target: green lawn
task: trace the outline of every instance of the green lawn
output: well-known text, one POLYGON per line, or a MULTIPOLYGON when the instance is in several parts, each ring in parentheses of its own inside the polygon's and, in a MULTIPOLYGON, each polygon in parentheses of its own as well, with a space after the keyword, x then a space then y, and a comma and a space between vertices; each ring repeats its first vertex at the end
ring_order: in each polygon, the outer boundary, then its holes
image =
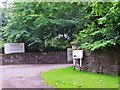
POLYGON ((107 75, 99 74, 92 73, 75 70, 73 70, 73 67, 69 67, 67 68, 57 69, 46 72, 41 75, 41 77, 45 79, 45 83, 52 86, 56 88, 118 88, 118 77, 116 76, 107 75))

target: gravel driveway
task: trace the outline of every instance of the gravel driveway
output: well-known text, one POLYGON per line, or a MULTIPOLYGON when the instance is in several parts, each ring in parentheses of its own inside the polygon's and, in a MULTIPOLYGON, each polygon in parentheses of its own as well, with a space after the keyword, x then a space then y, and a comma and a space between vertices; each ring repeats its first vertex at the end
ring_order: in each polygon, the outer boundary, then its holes
POLYGON ((44 85, 44 81, 41 77, 40 79, 40 74, 47 71, 52 69, 61 68, 65 67, 72 66, 72 64, 40 64, 38 65, 12 65, 0 66, 0 75, 2 75, 2 78, 0 78, 0 84, 2 84, 2 88, 53 88, 49 86, 45 84, 44 85))

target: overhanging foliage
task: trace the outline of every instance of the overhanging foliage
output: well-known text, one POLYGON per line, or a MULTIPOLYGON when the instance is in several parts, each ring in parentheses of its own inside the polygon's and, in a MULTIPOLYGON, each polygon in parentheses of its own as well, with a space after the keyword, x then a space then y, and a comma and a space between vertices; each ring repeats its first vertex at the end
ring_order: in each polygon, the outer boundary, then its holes
POLYGON ((28 51, 43 51, 47 48, 49 47, 56 48, 65 49, 70 46, 70 42, 74 42, 77 47, 80 48, 88 49, 92 51, 94 51, 98 49, 102 49, 106 47, 115 46, 119 44, 120 44, 120 3, 118 2, 97 2, 85 3, 79 2, 73 3, 57 2, 59 3, 43 2, 28 2, 30 3, 24 2, 20 2, 18 3, 14 3, 13 7, 12 8, 13 11, 10 17, 10 20, 8 20, 8 24, 4 27, 2 34, 5 42, 24 42, 26 45, 28 51))

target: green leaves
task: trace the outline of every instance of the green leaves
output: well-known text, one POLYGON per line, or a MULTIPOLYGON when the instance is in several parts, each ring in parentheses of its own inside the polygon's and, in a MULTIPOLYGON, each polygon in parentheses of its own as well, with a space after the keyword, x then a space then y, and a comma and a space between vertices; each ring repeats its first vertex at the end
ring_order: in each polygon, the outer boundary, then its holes
POLYGON ((103 17, 98 19, 98 24, 104 24, 106 21, 106 17, 103 17))
POLYGON ((92 10, 87 12, 88 13, 86 13, 88 17, 86 19, 86 17, 82 20, 87 19, 88 19, 89 22, 86 22, 85 26, 84 24, 84 29, 82 31, 81 30, 79 34, 74 41, 79 48, 82 48, 87 49, 93 51, 94 51, 98 49, 103 49, 107 47, 110 47, 114 45, 120 44, 120 31, 120 27, 118 23, 120 22, 120 11, 119 13, 120 9, 120 4, 116 2, 97 2, 99 3, 93 2, 95 3, 91 3, 91 6, 92 10))
POLYGON ((28 3, 24 2, 20 2, 18 3, 14 3, 12 9, 13 7, 13 9, 10 21, 3 31, 4 41, 7 42, 24 42, 26 45, 31 51, 34 50, 40 51, 45 49, 48 45, 56 48, 62 48, 66 49, 66 48, 72 40, 73 38, 73 33, 77 33, 76 26, 78 22, 76 18, 76 17, 79 13, 79 5, 76 4, 78 3, 59 3, 41 2, 32 2, 28 3), (51 43, 49 44, 45 42, 48 41, 46 42, 51 42, 54 40, 55 44, 51 43), (61 36, 63 37, 58 37, 61 36), (66 34, 66 38, 65 36, 66 34), (69 40, 68 38, 69 36, 69 40))
POLYGON ((45 2, 32 2, 30 3, 20 2, 18 3, 14 3, 13 8, 13 12, 10 17, 11 17, 8 24, 3 30, 2 35, 3 33, 4 41, 7 42, 24 42, 26 45, 31 51, 34 50, 40 51, 45 49, 46 47, 63 48, 65 49, 71 44, 69 43, 73 41, 78 48, 82 48, 91 50, 92 51, 99 49, 101 49, 114 45, 120 44, 120 3, 116 2, 96 2, 86 3, 88 2, 82 3, 75 3, 77 2, 69 3, 62 2, 57 3, 45 2))

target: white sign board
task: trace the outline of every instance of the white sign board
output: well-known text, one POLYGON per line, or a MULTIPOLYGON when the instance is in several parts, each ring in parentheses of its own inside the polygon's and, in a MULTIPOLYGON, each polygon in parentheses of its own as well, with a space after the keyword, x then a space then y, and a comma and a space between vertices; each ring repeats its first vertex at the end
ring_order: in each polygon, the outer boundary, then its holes
POLYGON ((8 44, 4 44, 4 50, 5 54, 17 53, 21 53, 25 52, 24 43, 6 43, 8 44))
POLYGON ((83 50, 73 50, 73 59, 82 59, 83 57, 83 50))

